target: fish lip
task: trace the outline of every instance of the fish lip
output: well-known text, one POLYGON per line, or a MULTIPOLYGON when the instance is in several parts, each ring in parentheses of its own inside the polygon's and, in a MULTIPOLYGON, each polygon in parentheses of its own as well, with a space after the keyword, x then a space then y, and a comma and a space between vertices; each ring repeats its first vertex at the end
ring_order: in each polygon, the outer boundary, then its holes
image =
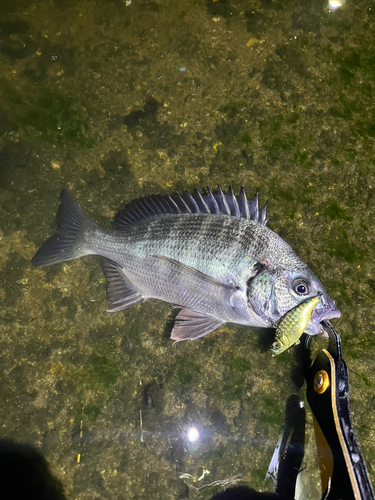
POLYGON ((313 317, 316 321, 320 323, 324 320, 328 320, 341 317, 341 312, 337 308, 331 309, 325 308, 320 314, 316 313, 313 317))
POLYGON ((328 320, 341 317, 341 312, 336 308, 332 308, 324 307, 321 313, 319 308, 319 313, 314 309, 311 315, 310 320, 305 331, 307 334, 314 335, 319 334, 322 330, 321 321, 328 320))

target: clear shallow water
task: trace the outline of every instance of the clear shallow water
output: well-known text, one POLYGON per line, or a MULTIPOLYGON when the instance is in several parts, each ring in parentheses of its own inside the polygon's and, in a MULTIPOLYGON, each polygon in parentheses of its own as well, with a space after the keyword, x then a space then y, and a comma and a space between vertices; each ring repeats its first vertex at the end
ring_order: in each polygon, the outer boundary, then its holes
MULTIPOLYGON (((373 482, 375 453, 374 296, 375 121, 373 103, 375 84, 374 55, 375 9, 371 2, 352 2, 331 13, 323 2, 318 5, 282 1, 238 2, 72 2, 14 2, 0 7, 0 164, 1 247, 0 390, 1 437, 12 437, 38 446, 63 484, 68 499, 209 497, 221 487, 193 490, 211 482, 238 479, 260 489, 282 426, 285 402, 293 387, 290 378, 294 353, 274 357, 260 349, 259 335, 245 328, 228 325, 200 340, 172 345, 166 326, 171 307, 155 300, 116 314, 106 314, 105 282, 98 259, 91 257, 41 270, 32 269, 28 262, 44 239, 52 233, 60 189, 68 187, 88 213, 109 228, 112 216, 130 200, 144 195, 179 190, 244 184, 249 195, 258 190, 262 201, 269 200, 270 227, 288 241, 317 274, 343 314, 334 324, 342 337, 344 356, 350 371, 352 421, 373 482), (204 436, 195 446, 187 444, 186 430, 194 424, 204 436), (211 473, 195 483, 178 478, 185 472, 199 479, 204 468, 211 473)), ((308 460, 314 465, 311 421, 308 417, 308 460)), ((316 470, 309 478, 312 498, 317 481, 316 470)))

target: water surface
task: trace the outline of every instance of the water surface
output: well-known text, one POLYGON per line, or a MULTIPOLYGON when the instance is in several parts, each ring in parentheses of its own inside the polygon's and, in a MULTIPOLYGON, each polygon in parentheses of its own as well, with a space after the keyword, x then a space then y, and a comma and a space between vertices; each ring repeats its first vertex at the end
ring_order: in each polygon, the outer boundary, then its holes
MULTIPOLYGON (((38 247, 55 229, 54 217, 61 188, 68 188, 90 215, 108 228, 115 213, 131 200, 149 194, 233 184, 237 192, 242 184, 250 195, 259 190, 262 203, 269 199, 270 227, 288 241, 315 272, 343 314, 334 324, 342 337, 343 351, 350 373, 351 407, 354 426, 371 478, 375 481, 375 373, 374 369, 375 287, 374 269, 375 199, 375 56, 375 7, 372 1, 359 0, 331 12, 325 2, 273 0, 245 1, 122 1, 21 0, 0 4, 0 268, 0 394, 1 436, 28 442, 41 449, 69 499, 144 499, 209 498, 223 486, 240 481, 252 487, 272 490, 272 483, 261 485, 283 424, 285 402, 294 387, 290 379, 294 350, 275 358, 261 346, 259 333, 230 324, 199 340, 172 345, 166 326, 171 306, 154 300, 119 313, 106 314, 105 282, 98 258, 90 257, 44 269, 33 269, 28 262, 38 247), (195 444, 188 444, 186 433, 190 425, 199 428, 202 438, 195 444), (195 479, 180 479, 185 472, 195 479)), ((315 467, 312 416, 307 417, 308 498, 317 498, 318 473, 315 467)))

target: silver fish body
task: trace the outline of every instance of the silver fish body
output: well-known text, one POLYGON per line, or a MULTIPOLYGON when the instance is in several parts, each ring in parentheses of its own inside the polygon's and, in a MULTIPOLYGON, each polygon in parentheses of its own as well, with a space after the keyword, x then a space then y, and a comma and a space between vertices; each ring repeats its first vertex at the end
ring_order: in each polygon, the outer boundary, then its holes
POLYGON ((58 233, 47 241, 35 255, 32 262, 36 267, 78 258, 84 255, 95 254, 106 258, 104 269, 108 282, 107 296, 112 304, 108 311, 116 311, 151 298, 159 299, 183 307, 176 319, 171 338, 177 340, 194 339, 205 335, 225 322, 262 327, 271 326, 288 311, 310 296, 320 295, 320 302, 311 316, 306 332, 313 334, 319 333, 321 319, 330 319, 340 315, 318 279, 287 243, 266 226, 265 207, 259 212, 257 196, 248 201, 242 187, 239 197, 230 188, 226 196, 219 187, 219 194, 200 195, 198 191, 172 197, 150 197, 133 202, 115 217, 115 230, 102 229, 87 216, 66 190, 61 193, 61 204, 57 215, 58 233))

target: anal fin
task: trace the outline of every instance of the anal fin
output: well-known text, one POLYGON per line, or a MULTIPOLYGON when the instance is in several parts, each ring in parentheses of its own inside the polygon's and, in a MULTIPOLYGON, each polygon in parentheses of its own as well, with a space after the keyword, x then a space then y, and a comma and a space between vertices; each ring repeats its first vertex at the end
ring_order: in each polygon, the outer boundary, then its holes
POLYGON ((111 306, 107 310, 107 312, 114 312, 142 302, 146 300, 144 296, 133 288, 131 284, 126 277, 121 266, 109 260, 104 260, 103 267, 108 284, 107 293, 107 299, 111 302, 111 306))
POLYGON ((182 308, 176 317, 174 326, 171 335, 171 339, 176 341, 189 340, 194 340, 203 336, 211 332, 216 329, 224 323, 222 320, 192 310, 187 308, 182 308))

